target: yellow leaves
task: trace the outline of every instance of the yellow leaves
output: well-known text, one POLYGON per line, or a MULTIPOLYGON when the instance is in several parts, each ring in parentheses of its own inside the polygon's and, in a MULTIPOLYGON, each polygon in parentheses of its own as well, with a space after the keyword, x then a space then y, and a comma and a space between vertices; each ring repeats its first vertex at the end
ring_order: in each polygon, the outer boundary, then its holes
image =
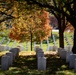
POLYGON ((52 29, 49 24, 50 19, 49 18, 49 14, 47 12, 41 10, 37 11, 34 13, 34 12, 30 14, 26 15, 25 16, 24 12, 20 14, 20 18, 16 20, 15 21, 15 22, 11 31, 13 32, 9 35, 13 35, 9 38, 12 38, 19 41, 23 41, 28 40, 26 41, 30 40, 30 38, 31 36, 34 42, 35 41, 40 41, 46 39, 49 35, 50 33, 51 35, 51 31, 52 29), (32 36, 30 35, 32 34, 32 36))
POLYGON ((6 28, 6 27, 5 23, 1 23, 0 26, 0 31, 4 31, 6 28))
POLYGON ((1 28, 6 29, 6 26, 4 25, 1 26, 3 27, 1 28))

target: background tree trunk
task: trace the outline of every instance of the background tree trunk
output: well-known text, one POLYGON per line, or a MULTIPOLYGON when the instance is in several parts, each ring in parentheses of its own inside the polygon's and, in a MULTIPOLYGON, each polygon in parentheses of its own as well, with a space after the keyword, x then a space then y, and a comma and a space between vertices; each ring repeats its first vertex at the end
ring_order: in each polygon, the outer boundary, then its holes
POLYGON ((64 47, 64 34, 61 30, 60 28, 59 31, 59 47, 65 48, 64 47))
POLYGON ((72 51, 75 55, 76 53, 76 30, 74 30, 74 37, 73 46, 72 51))
POLYGON ((62 20, 59 16, 58 21, 59 26, 58 24, 59 28, 59 47, 65 48, 64 47, 64 33, 62 25, 62 20))

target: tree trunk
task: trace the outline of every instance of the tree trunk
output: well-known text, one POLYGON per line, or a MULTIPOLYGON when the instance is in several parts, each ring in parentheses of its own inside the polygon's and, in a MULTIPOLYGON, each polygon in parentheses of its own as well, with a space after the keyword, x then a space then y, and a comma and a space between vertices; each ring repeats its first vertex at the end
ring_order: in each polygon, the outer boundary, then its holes
POLYGON ((68 19, 70 23, 71 23, 74 28, 74 33, 73 46, 72 51, 75 55, 76 53, 76 18, 74 17, 68 19))
POLYGON ((76 30, 74 30, 74 37, 73 46, 72 51, 75 55, 76 53, 76 30))
POLYGON ((60 28, 59 30, 59 47, 65 48, 64 47, 64 35, 62 31, 61 30, 60 28))
POLYGON ((59 30, 59 47, 65 48, 64 47, 64 38, 63 27, 61 26, 63 26, 61 21, 62 21, 60 17, 58 18, 59 30))
MULTIPOLYGON (((74 35, 73 46, 72 50, 73 54, 76 54, 76 17, 73 19, 71 19, 72 25, 73 25, 75 30, 74 31, 74 35)), ((74 13, 76 16, 76 0, 74 0, 74 13)))

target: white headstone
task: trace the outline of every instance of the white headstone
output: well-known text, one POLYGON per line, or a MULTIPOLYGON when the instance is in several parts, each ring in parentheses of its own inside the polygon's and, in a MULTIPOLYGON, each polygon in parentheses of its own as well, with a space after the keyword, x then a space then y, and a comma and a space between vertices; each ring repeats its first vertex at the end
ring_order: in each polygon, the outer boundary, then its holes
POLYGON ((54 50, 53 49, 53 46, 48 46, 47 50, 50 51, 54 50))
POLYGON ((55 36, 53 34, 52 36, 54 43, 54 45, 56 45, 55 36))
POLYGON ((36 48, 36 54, 38 57, 38 52, 42 52, 43 50, 40 48, 36 48))
POLYGON ((36 42, 34 42, 34 49, 36 46, 36 42))
POLYGON ((23 45, 21 44, 18 46, 17 47, 21 50, 19 51, 23 51, 25 49, 23 45))
POLYGON ((46 70, 46 58, 44 57, 38 57, 38 68, 39 72, 41 70, 46 70))
POLYGON ((76 58, 75 60, 74 70, 76 73, 76 58))
POLYGON ((72 47, 74 46, 71 45, 69 45, 63 48, 68 51, 72 51, 72 47))
POLYGON ((54 45, 53 47, 53 51, 57 51, 58 50, 57 46, 54 45))
POLYGON ((47 40, 47 52, 49 49, 49 40, 47 38, 46 42, 47 40))
POLYGON ((66 63, 69 63, 70 59, 70 54, 74 54, 70 51, 67 51, 66 54, 66 63))
POLYGON ((0 45, 0 51, 4 51, 5 49, 6 48, 2 45, 0 45))
POLYGON ((5 55, 1 57, 1 69, 4 70, 8 70, 9 68, 9 63, 10 57, 6 55, 5 55))
POLYGON ((69 66, 70 68, 74 68, 75 64, 76 54, 70 54, 70 59, 69 66))
POLYGON ((13 53, 11 52, 7 52, 6 55, 10 57, 10 67, 12 65, 13 61, 13 53))
POLYGON ((61 50, 63 50, 63 48, 58 48, 58 51, 57 53, 60 57, 61 50))
POLYGON ((62 59, 66 59, 66 55, 67 51, 63 49, 64 50, 61 50, 60 56, 62 59))
POLYGON ((19 50, 20 52, 19 48, 13 48, 9 51, 12 52, 14 55, 14 60, 16 56, 17 58, 19 55, 19 50))
POLYGON ((44 57, 44 53, 45 52, 41 51, 37 53, 37 58, 40 57, 44 57))
POLYGON ((46 50, 47 51, 49 51, 49 45, 46 50))
POLYGON ((8 46, 4 46, 4 50, 10 50, 10 47, 8 46))

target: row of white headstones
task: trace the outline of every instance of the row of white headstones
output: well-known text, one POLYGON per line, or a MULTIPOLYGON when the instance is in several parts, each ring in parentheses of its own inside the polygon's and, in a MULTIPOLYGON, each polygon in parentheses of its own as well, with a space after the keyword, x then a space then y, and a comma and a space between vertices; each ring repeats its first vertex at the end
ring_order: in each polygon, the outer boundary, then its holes
MULTIPOLYGON (((1 69, 4 70, 8 70, 11 65, 12 67, 12 64, 15 59, 15 58, 19 56, 20 49, 18 48, 13 48, 8 51, 10 52, 8 52, 4 55, 1 57, 1 69)), ((75 57, 76 59, 76 54, 73 54, 71 51, 72 46, 70 49, 71 50, 67 50, 70 48, 68 46, 68 49, 58 48, 57 52, 58 50, 58 54, 62 59, 66 59, 66 63, 70 62, 69 63, 70 68, 74 68, 76 72, 76 67, 75 63, 76 65, 75 57)), ((46 70, 46 57, 44 56, 44 52, 42 48, 41 50, 41 48, 36 46, 35 49, 36 54, 37 58, 37 64, 38 70, 46 70)), ((56 47, 56 49, 57 49, 57 48, 56 47)))
MULTIPOLYGON (((12 46, 7 45, 9 44, 11 40, 9 38, 8 41, 4 46, 1 42, 0 45, 0 52, 3 51, 9 50, 8 51, 12 48, 17 47, 16 44, 17 44, 15 40, 12 45, 12 46)), ((22 44, 21 43, 17 46, 20 48, 22 49, 20 50, 24 50, 24 48, 22 44)), ((5 39, 3 37, 2 41, 3 43, 5 39)))
POLYGON ((37 60, 37 67, 39 71, 42 70, 46 70, 46 56, 45 58, 44 53, 43 49, 42 49, 39 47, 35 47, 35 49, 37 60))
POLYGON ((13 62, 16 58, 17 57, 19 56, 20 49, 18 48, 13 48, 8 51, 10 52, 8 52, 4 55, 1 57, 1 70, 8 70, 11 65, 12 67, 13 62))
MULTIPOLYGON (((0 52, 4 51, 8 51, 13 48, 15 48, 15 47, 11 47, 4 45, 0 44, 0 52)), ((15 46, 18 47, 19 47, 22 52, 24 49, 22 45, 18 46, 15 46)))
MULTIPOLYGON (((9 50, 9 52, 6 53, 6 54, 1 57, 1 68, 2 70, 8 70, 10 66, 12 66, 12 64, 15 59, 15 58, 19 56, 19 53, 21 51, 19 47, 18 48, 12 48, 9 50)), ((40 48, 39 46, 37 46, 35 47, 35 52, 36 52, 37 59, 38 61, 37 62, 38 64, 37 66, 38 66, 38 70, 46 70, 46 57, 44 57, 44 52, 43 49, 40 48)), ((56 50, 57 48, 56 46, 51 46, 50 48, 54 50, 56 50)), ((0 49, 3 49, 4 46, 0 46, 0 49), (1 48, 2 47, 2 48, 1 48)))
POLYGON ((73 68, 75 72, 76 70, 76 54, 73 54, 71 50, 67 50, 63 48, 58 48, 58 55, 59 55, 61 59, 65 59, 67 61, 65 62, 69 64, 69 68, 73 68))
MULTIPOLYGON (((1 70, 9 70, 9 67, 12 66, 13 62, 15 59, 15 58, 19 56, 20 49, 18 48, 13 48, 8 51, 10 52, 8 52, 4 55, 1 57, 1 70)), ((42 49, 40 48, 35 48, 37 58, 37 62, 38 70, 46 70, 46 56, 45 58, 44 53, 42 49)))
MULTIPOLYGON (((1 44, 4 42, 5 38, 6 37, 3 37, 0 43, 1 45, 0 44, 1 48, 0 46, 0 51, 9 50, 15 46, 16 46, 16 41, 14 41, 12 47, 8 46, 8 44, 9 44, 11 40, 9 38, 8 41, 5 46, 1 44)), ((28 48, 28 47, 30 43, 28 43, 30 42, 26 43, 26 49, 20 42, 19 46, 22 50, 26 50, 27 52, 28 48)), ((47 40, 47 49, 46 50, 50 51, 52 47, 50 46, 49 41, 47 38, 46 42, 47 40)), ((53 34, 52 36, 54 44, 55 47, 56 45, 55 36, 53 34)), ((65 37, 66 41, 68 44, 69 45, 71 45, 67 37, 65 37)), ((42 47, 43 49, 42 45, 42 41, 40 44, 41 49, 42 47)), ((34 48, 36 46, 36 42, 34 42, 34 48)))
MULTIPOLYGON (((52 49, 54 49, 60 57, 62 59, 66 59, 66 63, 69 63, 69 68, 75 68, 75 72, 76 70, 76 64, 75 66, 76 62, 76 61, 74 61, 76 57, 76 54, 74 54, 71 52, 72 48, 72 46, 65 47, 65 49, 63 48, 58 48, 55 46, 53 46, 52 49)), ((37 58, 37 64, 38 70, 46 70, 46 56, 45 58, 44 53, 43 49, 42 49, 38 47, 36 47, 35 50, 37 58)))

